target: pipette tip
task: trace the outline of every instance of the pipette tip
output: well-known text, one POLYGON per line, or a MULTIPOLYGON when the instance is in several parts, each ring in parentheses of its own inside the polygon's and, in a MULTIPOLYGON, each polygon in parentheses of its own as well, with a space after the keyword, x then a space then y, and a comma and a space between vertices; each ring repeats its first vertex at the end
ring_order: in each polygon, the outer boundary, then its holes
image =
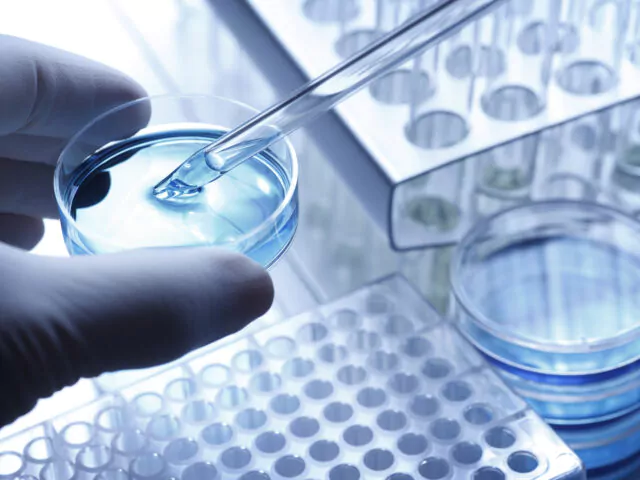
POLYGON ((176 202, 180 202, 191 199, 196 196, 202 191, 202 187, 193 186, 176 179, 169 177, 154 187, 153 191, 153 195, 156 199, 175 203, 176 202))

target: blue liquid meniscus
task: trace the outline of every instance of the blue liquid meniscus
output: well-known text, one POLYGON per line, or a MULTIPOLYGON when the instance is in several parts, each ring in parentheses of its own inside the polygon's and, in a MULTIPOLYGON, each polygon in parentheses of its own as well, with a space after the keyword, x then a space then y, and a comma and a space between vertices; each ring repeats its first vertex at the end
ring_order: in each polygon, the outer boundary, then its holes
POLYGON ((63 194, 65 204, 74 222, 62 221, 68 250, 73 254, 94 254, 141 248, 207 246, 219 246, 245 254, 267 268, 284 253, 293 238, 297 224, 297 191, 291 191, 292 178, 270 150, 264 151, 204 188, 198 195, 182 203, 164 202, 155 198, 152 192, 153 186, 195 152, 214 141, 225 133, 221 130, 189 129, 139 135, 104 147, 85 160, 76 171, 63 194))
POLYGON ((476 307, 499 331, 516 333, 522 338, 544 345, 562 346, 570 350, 572 345, 579 347, 619 339, 620 344, 614 351, 594 349, 583 354, 574 353, 563 357, 550 353, 537 352, 476 333, 487 349, 523 366, 530 365, 555 373, 572 371, 574 361, 594 372, 610 369, 627 363, 638 357, 638 341, 630 341, 628 335, 640 325, 640 259, 614 246, 583 238, 567 236, 557 236, 520 242, 497 251, 485 258, 480 268, 465 280, 465 288, 476 307))

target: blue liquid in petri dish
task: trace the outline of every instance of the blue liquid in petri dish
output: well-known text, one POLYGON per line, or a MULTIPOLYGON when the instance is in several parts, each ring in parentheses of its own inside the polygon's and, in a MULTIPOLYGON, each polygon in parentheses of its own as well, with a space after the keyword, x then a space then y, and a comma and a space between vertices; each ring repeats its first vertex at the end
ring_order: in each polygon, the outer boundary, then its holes
POLYGON ((216 140, 225 132, 221 130, 191 130, 184 130, 144 134, 104 147, 83 162, 64 193, 64 203, 76 223, 62 221, 68 251, 73 255, 107 253, 138 248, 206 246, 218 246, 243 253, 265 267, 272 265, 286 250, 294 236, 297 225, 297 190, 287 199, 292 180, 273 153, 267 150, 241 165, 209 185, 195 198, 183 204, 172 204, 158 200, 152 194, 152 187, 196 151, 216 140))
POLYGON ((484 258, 473 274, 465 278, 465 289, 475 307, 504 335, 502 339, 490 335, 472 324, 467 324, 468 331, 487 353, 511 364, 551 374, 581 374, 608 371, 635 361, 640 354, 639 342, 624 336, 640 325, 640 258, 611 245, 584 238, 568 236, 553 236, 516 243, 495 252, 484 258), (546 351, 526 348, 507 341, 506 336, 516 333, 520 339, 555 347, 546 351), (608 347, 585 350, 585 346, 594 345, 614 338, 620 339, 618 347, 614 341, 608 347))

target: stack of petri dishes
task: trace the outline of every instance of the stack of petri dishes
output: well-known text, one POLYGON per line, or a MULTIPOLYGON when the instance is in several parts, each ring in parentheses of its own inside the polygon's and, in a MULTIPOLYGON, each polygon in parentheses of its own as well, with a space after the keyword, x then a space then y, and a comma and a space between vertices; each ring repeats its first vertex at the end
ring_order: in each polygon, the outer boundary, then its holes
POLYGON ((608 206, 581 201, 559 200, 531 203, 504 210, 477 223, 459 244, 454 255, 451 274, 453 315, 460 330, 489 360, 500 374, 565 440, 580 455, 588 469, 600 469, 633 457, 640 451, 640 225, 637 219, 608 206))

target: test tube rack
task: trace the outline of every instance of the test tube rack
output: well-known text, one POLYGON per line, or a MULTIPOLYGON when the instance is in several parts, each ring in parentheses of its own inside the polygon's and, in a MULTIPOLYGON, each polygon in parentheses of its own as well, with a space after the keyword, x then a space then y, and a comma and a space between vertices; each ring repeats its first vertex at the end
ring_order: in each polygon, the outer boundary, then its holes
MULTIPOLYGON (((493 12, 460 28, 455 35, 372 84, 367 92, 360 92, 336 108, 338 115, 372 156, 367 184, 362 183, 363 173, 347 165, 337 165, 358 195, 366 202, 373 196, 386 207, 374 213, 396 249, 402 250, 455 243, 476 219, 479 212, 518 198, 518 192, 509 191, 478 200, 475 195, 488 176, 514 190, 513 183, 531 183, 519 175, 533 163, 526 157, 536 156, 538 143, 530 138, 548 128, 556 127, 586 116, 592 118, 600 111, 640 96, 640 57, 638 53, 640 25, 640 3, 628 0, 509 0, 497 2, 493 12), (496 163, 510 171, 505 174, 483 171, 477 167, 478 157, 500 157, 496 163)), ((308 78, 314 78, 362 48, 419 11, 438 2, 429 0, 300 0, 282 3, 265 0, 245 0, 308 78)), ((572 176, 553 179, 555 192, 579 189, 572 176)), ((581 143, 590 142, 588 130, 578 131, 581 143)), ((577 161, 571 161, 573 169, 580 168, 577 161)))
POLYGON ((99 399, 86 406, 0 441, 0 478, 15 480, 72 480, 168 479, 197 480, 232 479, 252 480, 318 478, 333 480, 383 479, 400 480, 496 480, 510 478, 545 480, 581 480, 586 478, 580 460, 524 402, 510 390, 448 322, 442 320, 402 277, 393 276, 362 288, 331 303, 271 327, 252 332, 99 399))

